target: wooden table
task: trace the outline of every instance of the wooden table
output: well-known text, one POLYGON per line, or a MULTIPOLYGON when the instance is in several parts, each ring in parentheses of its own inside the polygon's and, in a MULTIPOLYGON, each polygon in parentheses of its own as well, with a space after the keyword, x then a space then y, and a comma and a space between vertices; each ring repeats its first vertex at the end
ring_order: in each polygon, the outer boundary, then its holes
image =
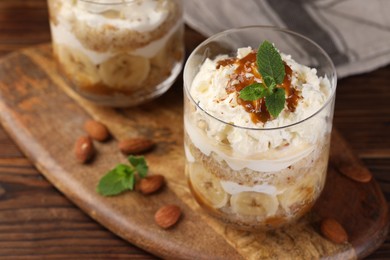
MULTIPOLYGON (((19 150, 0 125, 0 258, 25 259, 59 258, 76 259, 156 259, 152 255, 122 240, 91 219, 51 185, 19 150)), ((390 78, 390 65, 372 72, 339 80, 334 123, 358 155, 370 169, 381 186, 387 198, 390 202, 390 78)), ((21 48, 50 41, 46 0, 1 0, 0 5, 0 57, 21 48)), ((368 259, 390 259, 390 240, 389 239, 368 259)), ((187 50, 192 49, 204 38, 188 28, 186 34, 187 50)))

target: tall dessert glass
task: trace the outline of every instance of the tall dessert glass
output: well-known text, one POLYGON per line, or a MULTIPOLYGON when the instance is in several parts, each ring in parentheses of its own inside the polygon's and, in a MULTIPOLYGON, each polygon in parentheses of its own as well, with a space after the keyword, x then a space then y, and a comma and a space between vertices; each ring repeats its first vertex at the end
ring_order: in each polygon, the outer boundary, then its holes
POLYGON ((54 55, 59 64, 61 69, 73 82, 73 89, 86 98, 99 104, 113 106, 134 106, 159 96, 169 89, 182 69, 184 53, 183 34, 182 5, 181 0, 48 0, 50 15, 50 23, 54 55))
POLYGON ((336 86, 336 75, 334 65, 328 56, 316 43, 296 33, 280 28, 255 26, 229 30, 212 36, 197 47, 189 57, 184 70, 184 112, 186 173, 191 191, 197 202, 209 213, 227 223, 241 229, 272 229, 293 222, 309 211, 319 196, 324 186, 327 170, 336 86), (255 60, 257 47, 264 41, 272 43, 280 52, 285 68, 285 76, 282 84, 277 86, 285 89, 286 96, 285 107, 277 117, 271 116, 265 104, 265 100, 245 101, 240 98, 240 92, 235 91, 235 87, 253 77, 260 83, 255 60))

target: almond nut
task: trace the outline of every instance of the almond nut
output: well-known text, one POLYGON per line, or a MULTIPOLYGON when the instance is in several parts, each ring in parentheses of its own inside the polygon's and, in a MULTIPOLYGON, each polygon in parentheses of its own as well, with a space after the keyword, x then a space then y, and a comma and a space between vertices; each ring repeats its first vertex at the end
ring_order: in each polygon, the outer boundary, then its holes
POLYGON ((108 130, 106 126, 103 124, 97 121, 93 120, 87 120, 84 125, 84 129, 88 134, 90 137, 96 140, 101 142, 106 140, 108 139, 110 135, 108 130))
POLYGON ((330 218, 326 218, 328 219, 324 219, 321 223, 321 232, 325 237, 333 242, 338 244, 347 242, 348 240, 348 236, 345 230, 341 225, 341 224, 334 219, 330 218))
POLYGON ((78 138, 75 144, 75 150, 74 148, 76 159, 81 163, 86 163, 90 160, 91 160, 95 152, 95 151, 91 138, 88 136, 82 136, 78 138))
POLYGON ((154 142, 149 139, 142 137, 138 137, 136 138, 132 138, 123 140, 119 142, 118 146, 121 152, 127 155, 132 154, 139 154, 147 151, 153 148, 154 144, 154 142))
POLYGON ((338 145, 332 145, 330 155, 330 161, 331 165, 335 166, 338 172, 351 179, 355 181, 363 183, 367 183, 371 181, 373 177, 371 173, 364 165, 360 159, 352 151, 351 147, 336 129, 332 133, 332 142, 338 145))
POLYGON ((181 210, 178 206, 174 205, 168 205, 161 207, 155 214, 154 219, 155 217, 155 222, 161 227, 165 229, 167 229, 171 227, 177 223, 181 215, 181 210))
POLYGON ((139 190, 142 194, 146 195, 151 194, 158 191, 164 184, 165 183, 165 179, 164 176, 160 175, 152 175, 141 179, 138 184, 137 190, 139 190))

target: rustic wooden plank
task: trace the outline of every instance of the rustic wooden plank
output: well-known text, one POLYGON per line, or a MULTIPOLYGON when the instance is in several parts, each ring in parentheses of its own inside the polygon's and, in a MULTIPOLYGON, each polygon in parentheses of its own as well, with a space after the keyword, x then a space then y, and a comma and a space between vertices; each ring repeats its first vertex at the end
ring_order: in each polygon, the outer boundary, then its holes
MULTIPOLYGON (((335 122, 336 126, 369 168, 381 186, 389 202, 390 199, 390 189, 388 173, 390 169, 389 140, 389 117, 388 106, 377 105, 375 101, 380 100, 379 104, 388 99, 383 93, 388 93, 390 66, 365 74, 344 79, 338 82, 338 92, 336 102, 335 122), (370 110, 370 115, 360 108, 366 99, 364 95, 354 95, 357 87, 361 94, 374 87, 373 91, 364 108, 370 110)), ((84 242, 90 244, 95 240, 95 236, 86 237, 84 233, 96 228, 109 235, 103 239, 107 242, 112 241, 123 241, 119 246, 105 246, 98 252, 85 248, 81 251, 80 247, 61 247, 61 241, 53 240, 52 246, 58 245, 56 253, 45 254, 45 247, 40 246, 39 240, 31 236, 28 245, 16 242, 6 258, 0 253, 1 258, 14 259, 40 259, 44 258, 57 259, 89 259, 93 258, 104 259, 149 259, 148 254, 136 248, 112 235, 89 218, 85 216, 84 224, 89 226, 78 225, 70 226, 77 220, 66 222, 52 215, 38 209, 37 218, 42 219, 41 223, 34 222, 28 227, 38 236, 43 232, 53 231, 60 226, 64 226, 64 230, 60 230, 56 233, 60 238, 61 232, 69 228, 74 232, 74 236, 84 236, 84 242), (46 223, 50 223, 45 230, 39 227, 46 223)), ((36 43, 49 42, 50 36, 46 16, 39 9, 46 9, 46 0, 1 0, 0 5, 0 26, 11 28, 13 30, 0 31, 0 56, 36 43), (32 33, 26 35, 22 32, 33 29, 36 34, 32 33), (14 29, 18 33, 12 33, 14 29)), ((7 168, 12 168, 12 173, 16 173, 21 163, 23 168, 26 160, 20 161, 24 156, 19 150, 13 141, 0 128, 0 158, 11 160, 16 157, 16 161, 7 161, 7 168)), ((25 195, 18 200, 14 200, 14 211, 10 209, 9 216, 15 216, 18 209, 26 208, 33 209, 37 207, 26 198, 35 196, 42 188, 31 189, 31 185, 21 184, 17 185, 10 179, 14 184, 8 185, 7 196, 15 196, 13 190, 24 191, 25 195)), ((19 219, 11 224, 7 223, 9 219, 0 218, 0 228, 11 229, 23 234, 29 219, 19 219)), ((187 29, 186 33, 187 55, 204 38, 198 34, 187 29)), ((390 255, 390 242, 388 238, 383 246, 367 259, 387 259, 390 255)), ((56 206, 53 199, 48 199, 40 204, 49 209, 56 206)), ((51 192, 45 192, 46 198, 62 196, 57 190, 51 188, 51 192)), ((77 211, 68 200, 68 206, 61 208, 66 211, 77 211)), ((5 184, 0 173, 0 185, 5 184)), ((0 188, 0 204, 2 200, 0 188)), ((36 170, 36 176, 41 174, 36 170)), ((58 200, 59 206, 63 203, 58 200)), ((2 241, 8 241, 5 237, 2 241)))
MULTIPOLYGON (((283 258, 288 256, 301 257, 337 256, 343 258, 367 255, 377 248, 386 236, 388 225, 388 212, 385 199, 375 181, 363 184, 352 181, 339 174, 337 168, 331 163, 326 188, 314 211, 296 225, 272 232, 262 233, 251 233, 234 230, 204 214, 193 200, 189 192, 184 175, 184 170, 181 87, 178 82, 166 95, 154 102, 129 110, 123 109, 119 110, 98 107, 82 99, 71 91, 69 87, 70 82, 59 74, 52 59, 49 45, 44 45, 13 54, 0 62, 0 75, 3 79, 0 85, 0 116, 5 127, 21 148, 31 159, 38 168, 56 187, 94 219, 98 221, 123 238, 161 256, 171 258, 217 258, 230 259, 257 257, 272 254, 283 258), (104 198, 94 193, 96 183, 105 170, 124 159, 117 149, 115 140, 102 144, 96 144, 99 154, 92 166, 81 166, 75 162, 71 149, 76 138, 83 133, 82 124, 90 115, 107 124, 116 139, 141 134, 156 140, 158 146, 152 153, 145 155, 153 171, 165 175, 168 181, 168 187, 158 195, 146 198, 136 193, 125 194, 114 198, 104 198), (328 241, 318 234, 317 222, 322 217, 334 217, 344 225, 350 235, 350 245, 336 245, 328 241), (180 205, 184 212, 184 217, 177 227, 167 232, 160 229, 153 223, 153 213, 163 203, 174 203, 180 205), (13 85, 12 90, 6 86, 13 85)), ((334 137, 337 141, 332 143, 334 148, 344 142, 336 131, 334 137)), ((350 148, 344 146, 339 149, 332 149, 333 157, 350 148)), ((353 156, 344 160, 357 160, 353 156)), ((11 203, 3 206, 10 207, 11 203)))

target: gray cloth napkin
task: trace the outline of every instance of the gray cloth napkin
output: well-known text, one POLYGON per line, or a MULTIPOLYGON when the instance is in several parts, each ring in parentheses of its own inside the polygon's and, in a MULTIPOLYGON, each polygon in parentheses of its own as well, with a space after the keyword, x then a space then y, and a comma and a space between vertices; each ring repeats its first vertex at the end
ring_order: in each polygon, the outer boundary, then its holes
POLYGON ((271 25, 290 29, 316 41, 329 55, 335 64, 339 78, 354 74, 367 72, 390 63, 390 0, 265 0, 184 0, 185 14, 185 20, 187 24, 204 35, 209 36, 221 31, 232 28, 251 25, 271 25))

